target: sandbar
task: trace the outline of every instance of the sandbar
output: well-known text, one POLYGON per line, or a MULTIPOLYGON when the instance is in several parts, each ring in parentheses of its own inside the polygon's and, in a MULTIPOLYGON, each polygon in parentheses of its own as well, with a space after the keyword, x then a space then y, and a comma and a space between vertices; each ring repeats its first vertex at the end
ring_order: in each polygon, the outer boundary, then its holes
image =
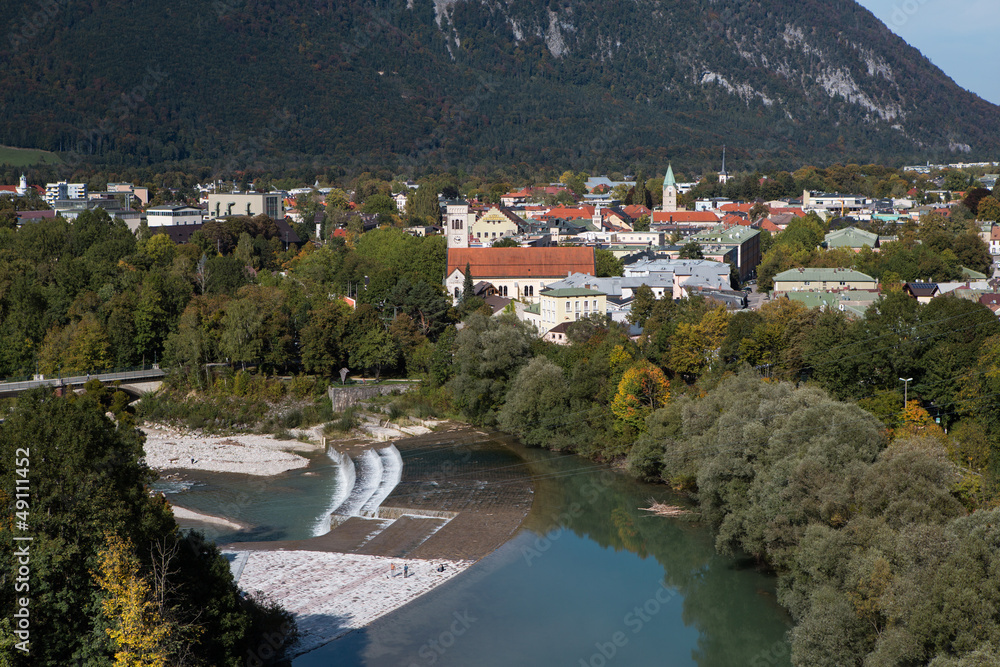
POLYGON ((363 627, 380 617, 401 607, 467 569, 475 561, 467 560, 430 560, 390 558, 381 556, 343 553, 299 551, 247 551, 227 548, 223 553, 232 560, 246 558, 238 582, 240 588, 250 593, 261 592, 275 600, 295 616, 300 636, 299 640, 292 650, 293 655, 300 655, 363 627), (404 564, 409 576, 403 577, 404 564))

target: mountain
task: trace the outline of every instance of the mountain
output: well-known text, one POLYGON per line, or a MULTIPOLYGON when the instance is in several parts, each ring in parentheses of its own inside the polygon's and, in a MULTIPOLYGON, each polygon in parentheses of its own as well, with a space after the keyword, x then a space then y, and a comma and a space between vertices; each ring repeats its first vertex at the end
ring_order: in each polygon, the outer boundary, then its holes
POLYGON ((10 18, 8 37, 0 43, 0 143, 62 152, 70 164, 81 161, 109 166, 200 162, 221 173, 261 165, 385 165, 398 169, 519 163, 588 169, 673 164, 692 169, 717 165, 725 143, 734 167, 798 166, 803 162, 886 162, 995 158, 1000 150, 1000 109, 961 88, 853 0, 465 0, 251 0, 177 1, 164 5, 127 0, 53 1, 36 6, 0 0, 0 12, 10 18))

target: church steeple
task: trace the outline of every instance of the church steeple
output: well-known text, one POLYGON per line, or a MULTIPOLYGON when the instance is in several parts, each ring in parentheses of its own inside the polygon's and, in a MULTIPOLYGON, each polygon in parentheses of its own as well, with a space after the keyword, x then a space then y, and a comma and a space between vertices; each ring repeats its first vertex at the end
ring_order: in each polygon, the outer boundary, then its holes
POLYGON ((662 211, 667 212, 677 212, 677 200, 678 188, 672 168, 672 164, 668 164, 668 168, 663 182, 662 201, 662 211))

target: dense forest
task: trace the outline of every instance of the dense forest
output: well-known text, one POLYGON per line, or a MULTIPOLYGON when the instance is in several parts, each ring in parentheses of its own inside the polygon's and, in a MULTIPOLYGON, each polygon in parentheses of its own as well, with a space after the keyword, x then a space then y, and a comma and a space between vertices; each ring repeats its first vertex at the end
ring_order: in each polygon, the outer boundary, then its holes
POLYGON ((225 666, 277 664, 283 648, 297 637, 294 619, 271 601, 242 594, 233 582, 228 563, 215 545, 204 541, 197 532, 181 533, 164 498, 151 495, 147 485, 157 477, 143 462, 143 437, 127 405, 129 397, 93 382, 84 394, 60 398, 43 389, 24 395, 6 408, 0 430, 0 454, 5 462, 0 473, 0 499, 6 511, 0 542, 0 562, 5 564, 0 580, 0 663, 7 665, 154 665, 225 666), (10 539, 27 535, 29 542, 10 539))
POLYGON ((221 0, 210 7, 187 0, 163 8, 108 0, 85 4, 51 2, 40 9, 6 0, 0 6, 10 28, 0 47, 5 66, 0 76, 0 144, 56 151, 69 171, 84 163, 110 167, 207 164, 224 177, 235 171, 259 166, 390 165, 399 170, 418 170, 427 165, 494 166, 561 164, 578 169, 661 168, 668 160, 685 169, 717 167, 725 142, 732 162, 756 168, 786 168, 799 160, 867 159, 890 163, 950 157, 994 157, 998 144, 997 108, 964 90, 852 0, 822 2, 644 1, 614 5, 587 0, 558 5, 531 0, 495 3, 392 0, 268 3, 221 0))

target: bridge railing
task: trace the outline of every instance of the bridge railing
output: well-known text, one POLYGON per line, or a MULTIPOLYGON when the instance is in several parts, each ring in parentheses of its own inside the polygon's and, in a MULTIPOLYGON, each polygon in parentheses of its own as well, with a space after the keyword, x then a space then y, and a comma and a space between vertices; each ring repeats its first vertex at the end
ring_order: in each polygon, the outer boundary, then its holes
MULTIPOLYGON (((55 375, 29 375, 0 378, 0 384, 7 384, 36 381, 57 381, 61 379, 66 379, 83 377, 98 378, 109 375, 132 374, 146 372, 154 372, 165 375, 167 373, 161 369, 159 364, 150 364, 91 371, 87 373, 65 374, 59 373, 55 375)), ((146 377, 141 374, 134 377, 146 377)))
POLYGON ((69 385, 81 385, 92 379, 97 379, 103 382, 108 382, 151 379, 164 377, 167 373, 155 365, 149 366, 142 366, 82 375, 65 376, 59 375, 55 377, 47 376, 33 376, 27 379, 14 381, 0 381, 0 394, 5 395, 15 394, 38 387, 69 385))

